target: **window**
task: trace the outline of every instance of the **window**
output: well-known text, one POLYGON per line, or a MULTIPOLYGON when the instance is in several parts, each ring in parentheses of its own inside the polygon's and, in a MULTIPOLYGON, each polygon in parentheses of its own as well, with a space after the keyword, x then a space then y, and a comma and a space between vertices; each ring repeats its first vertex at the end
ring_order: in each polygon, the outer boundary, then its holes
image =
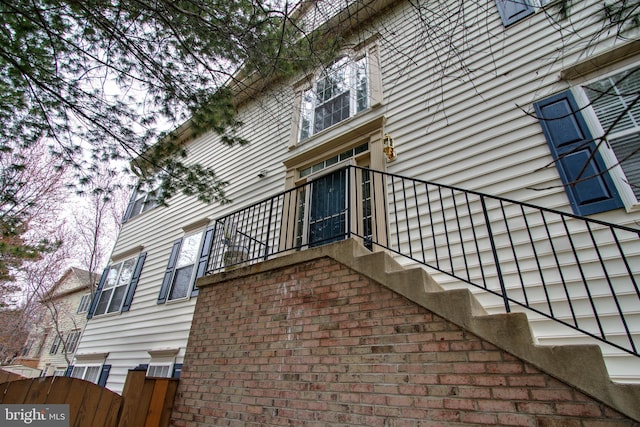
POLYGON ((171 368, 171 364, 149 364, 147 371, 147 377, 161 377, 166 378, 170 376, 171 368))
POLYGON ((640 103, 632 104, 640 91, 640 65, 586 85, 582 87, 599 122, 601 134, 606 134, 606 139, 614 154, 615 164, 610 167, 619 165, 623 172, 625 181, 633 192, 637 202, 640 198, 640 154, 637 149, 640 145, 640 103))
POLYGON ((96 309, 94 314, 97 315, 120 311, 128 285, 132 277, 134 268, 135 258, 131 258, 127 260, 113 265, 109 269, 106 281, 100 295, 96 309))
POLYGON ((67 353, 71 353, 75 352, 81 333, 81 331, 77 330, 70 332, 65 342, 65 350, 67 353))
POLYGON ((201 244, 203 233, 204 232, 200 231, 186 236, 174 243, 170 257, 169 263, 162 286, 158 303, 186 298, 191 295, 193 286, 196 276, 197 264, 202 256, 202 251, 201 244))
POLYGON ((105 386, 111 369, 111 365, 103 364, 87 364, 83 365, 70 365, 65 372, 65 376, 82 379, 88 381, 95 383, 101 386, 105 386))
POLYGON ((104 270, 93 300, 89 308, 87 317, 90 318, 95 315, 99 315, 123 311, 128 311, 131 305, 146 257, 146 253, 141 253, 137 258, 133 257, 111 265, 104 270))
POLYGON ((90 294, 86 294, 82 296, 82 297, 77 310, 77 313, 82 313, 88 311, 89 306, 91 301, 91 296, 90 294))
POLYGON ((138 188, 133 193, 130 200, 123 219, 123 222, 135 217, 159 205, 158 204, 159 189, 158 188, 148 191, 144 191, 138 188))
POLYGON ((56 335, 52 344, 52 346, 49 353, 52 355, 57 354, 58 351, 62 342, 62 338, 60 335, 56 335))
POLYGON ((299 139, 301 141, 348 118, 369 107, 369 89, 367 57, 365 56, 354 61, 348 57, 342 57, 323 70, 311 88, 302 93, 299 139))

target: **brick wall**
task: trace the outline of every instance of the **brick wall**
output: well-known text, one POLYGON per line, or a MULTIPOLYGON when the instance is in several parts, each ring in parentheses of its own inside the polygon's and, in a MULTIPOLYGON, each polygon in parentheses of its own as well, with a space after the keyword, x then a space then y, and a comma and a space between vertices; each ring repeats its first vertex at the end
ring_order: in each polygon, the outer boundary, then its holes
POLYGON ((321 258, 308 262, 202 287, 199 294, 172 421, 177 426, 305 425, 310 426, 432 426, 493 425, 538 426, 628 426, 636 424, 618 413, 529 365, 329 258, 321 258))

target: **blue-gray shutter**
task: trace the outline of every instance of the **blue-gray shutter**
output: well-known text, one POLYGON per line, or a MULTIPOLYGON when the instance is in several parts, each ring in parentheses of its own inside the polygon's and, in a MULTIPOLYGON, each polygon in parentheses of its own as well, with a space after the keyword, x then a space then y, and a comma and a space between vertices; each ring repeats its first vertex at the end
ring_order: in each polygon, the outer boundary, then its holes
POLYGON ((87 313, 87 319, 91 319, 94 313, 101 293, 103 288, 106 281, 110 266, 107 266, 103 271, 103 272, 91 303, 87 313))
POLYGON ((496 5, 504 26, 508 26, 534 13, 535 9, 527 0, 496 0, 496 5))
POLYGON ((129 311, 141 273, 146 257, 147 253, 145 252, 140 254, 135 265, 132 276, 123 305, 121 310, 122 312, 129 311))
POLYGON ((64 374, 65 377, 71 377, 72 371, 73 373, 74 365, 69 365, 66 370, 64 374))
POLYGON ((568 90, 535 103, 534 107, 541 126, 548 143, 573 210, 578 215, 588 215, 623 207, 622 203, 611 177, 601 156, 597 151, 597 146, 583 116, 571 91, 568 90))
MULTIPOLYGON (((206 272, 210 254, 212 249, 215 232, 215 224, 206 229, 202 241, 199 260, 197 266, 196 274, 195 278, 203 277, 206 272)), ((192 291, 191 296, 194 296, 198 295, 198 289, 194 284, 192 291)))
POLYGON ((174 365, 172 375, 171 377, 174 378, 180 378, 181 373, 183 364, 181 363, 177 363, 175 364, 174 365))
POLYGON ((180 238, 173 244, 167 267, 165 273, 161 287, 157 302, 157 304, 161 304, 165 302, 167 298, 170 287, 174 269, 176 264, 183 238, 180 238))
POLYGON ((100 375, 97 384, 105 388, 111 367, 111 365, 104 364, 102 367, 100 375))

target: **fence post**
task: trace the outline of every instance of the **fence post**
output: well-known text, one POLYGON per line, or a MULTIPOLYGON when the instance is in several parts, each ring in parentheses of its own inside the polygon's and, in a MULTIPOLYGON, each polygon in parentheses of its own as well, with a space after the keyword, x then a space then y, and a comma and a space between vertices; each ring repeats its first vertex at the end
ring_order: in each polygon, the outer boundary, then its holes
POLYGON ((146 410, 142 411, 146 406, 142 401, 144 387, 146 376, 146 370, 138 369, 132 369, 128 371, 122 394, 124 402, 118 427, 137 427, 145 424, 146 410))

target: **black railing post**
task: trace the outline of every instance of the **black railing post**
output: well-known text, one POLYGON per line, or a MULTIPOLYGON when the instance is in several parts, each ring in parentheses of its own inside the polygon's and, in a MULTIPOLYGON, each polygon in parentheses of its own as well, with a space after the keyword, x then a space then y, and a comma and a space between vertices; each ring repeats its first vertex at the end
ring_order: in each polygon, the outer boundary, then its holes
POLYGON ((271 221, 273 217, 273 206, 275 198, 271 198, 270 202, 270 206, 269 213, 267 221, 267 227, 265 241, 264 260, 267 260, 269 255, 270 234, 271 228, 271 221))
POLYGON ((480 199, 487 229, 488 235, 490 242, 491 248, 495 262, 496 270, 505 307, 506 312, 508 313, 511 311, 507 294, 506 288, 499 261, 497 250, 495 243, 494 238, 486 205, 484 196, 480 196, 480 199))
MULTIPOLYGON (((346 173, 347 177, 347 189, 346 214, 347 218, 346 219, 347 224, 346 237, 347 238, 351 237, 351 215, 352 203, 358 203, 352 201, 351 198, 352 194, 351 193, 351 171, 354 170, 351 166, 347 166, 345 173, 346 173)), ((355 183, 355 178, 354 181, 355 183)))

